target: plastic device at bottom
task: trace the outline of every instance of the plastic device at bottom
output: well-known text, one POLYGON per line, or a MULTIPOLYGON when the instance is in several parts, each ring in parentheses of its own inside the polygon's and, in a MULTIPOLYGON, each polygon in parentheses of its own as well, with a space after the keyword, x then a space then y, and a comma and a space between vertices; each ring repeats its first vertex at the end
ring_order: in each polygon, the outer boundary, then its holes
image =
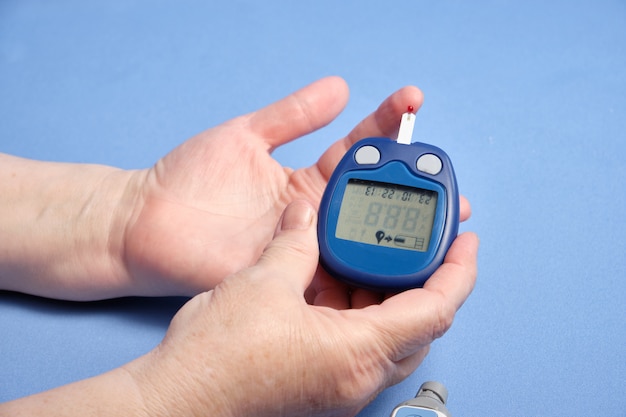
POLYGON ((448 393, 446 387, 441 383, 433 381, 429 381, 422 384, 415 398, 402 403, 395 407, 390 417, 451 417, 450 413, 447 409, 445 405, 447 401, 448 393))

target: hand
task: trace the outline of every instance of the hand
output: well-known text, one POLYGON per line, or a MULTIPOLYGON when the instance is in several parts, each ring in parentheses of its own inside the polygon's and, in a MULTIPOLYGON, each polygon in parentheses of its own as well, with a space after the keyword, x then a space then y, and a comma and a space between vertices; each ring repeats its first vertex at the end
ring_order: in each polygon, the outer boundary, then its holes
MULTIPOLYGON (((139 295, 193 295, 214 287, 227 275, 254 264, 271 238, 276 222, 287 204, 296 199, 305 199, 317 206, 329 177, 346 150, 357 140, 370 136, 395 136, 401 115, 410 104, 417 110, 422 103, 422 94, 416 87, 404 87, 385 100, 375 112, 360 123, 349 135, 333 144, 313 166, 295 171, 280 165, 270 155, 272 149, 329 124, 340 112, 348 100, 348 90, 344 81, 334 76, 316 82, 274 104, 253 113, 239 117, 195 136, 172 151, 148 171, 137 171, 128 190, 139 190, 138 197, 129 197, 137 202, 126 222, 122 258, 136 288, 129 292, 139 295)), ((461 220, 469 218, 469 203, 461 198, 461 220)))
POLYGON ((409 290, 391 297, 378 305, 370 305, 361 309, 337 310, 326 305, 308 305, 302 296, 316 271, 318 256, 314 208, 300 200, 286 209, 274 240, 269 244, 256 265, 228 277, 212 291, 200 294, 187 303, 174 318, 165 338, 157 349, 125 367, 140 389, 148 415, 160 415, 159 411, 167 410, 168 415, 350 416, 355 414, 384 388, 400 381, 414 371, 424 358, 432 341, 444 334, 451 324, 455 313, 473 289, 476 272, 477 237, 470 233, 459 235, 448 252, 444 263, 425 284, 424 288, 409 290))

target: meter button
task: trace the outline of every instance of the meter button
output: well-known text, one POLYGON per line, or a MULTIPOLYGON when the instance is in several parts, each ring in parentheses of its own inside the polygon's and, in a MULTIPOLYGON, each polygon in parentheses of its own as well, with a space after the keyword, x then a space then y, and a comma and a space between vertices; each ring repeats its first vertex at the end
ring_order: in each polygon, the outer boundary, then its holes
POLYGON ((363 165, 371 165, 376 164, 380 161, 381 155, 379 150, 374 146, 368 145, 364 145, 358 149, 355 153, 355 159, 358 164, 363 165))
POLYGON ((442 163, 441 159, 437 156, 433 154, 424 154, 419 157, 416 164, 416 168, 420 171, 429 174, 433 175, 437 175, 442 169, 442 163))

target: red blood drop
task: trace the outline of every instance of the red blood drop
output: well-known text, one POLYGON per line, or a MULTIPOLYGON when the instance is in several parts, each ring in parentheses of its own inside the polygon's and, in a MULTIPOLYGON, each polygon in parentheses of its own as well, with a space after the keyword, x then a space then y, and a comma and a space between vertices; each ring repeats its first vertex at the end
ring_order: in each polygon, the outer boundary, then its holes
POLYGON ((414 107, 411 105, 410 104, 407 108, 408 112, 413 113, 414 111, 414 107))

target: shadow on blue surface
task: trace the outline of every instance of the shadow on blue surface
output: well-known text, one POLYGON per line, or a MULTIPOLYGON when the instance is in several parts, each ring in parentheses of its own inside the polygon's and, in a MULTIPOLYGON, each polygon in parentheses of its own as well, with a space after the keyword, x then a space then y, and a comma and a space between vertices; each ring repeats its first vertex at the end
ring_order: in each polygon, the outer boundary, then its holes
POLYGON ((136 297, 126 297, 107 300, 86 302, 77 302, 51 299, 7 291, 0 291, 0 305, 5 309, 18 310, 23 313, 39 314, 54 317, 66 317, 71 320, 79 316, 89 316, 94 317, 103 315, 110 318, 130 322, 136 325, 149 326, 166 329, 171 319, 188 299, 184 297, 158 297, 154 298, 136 297))

